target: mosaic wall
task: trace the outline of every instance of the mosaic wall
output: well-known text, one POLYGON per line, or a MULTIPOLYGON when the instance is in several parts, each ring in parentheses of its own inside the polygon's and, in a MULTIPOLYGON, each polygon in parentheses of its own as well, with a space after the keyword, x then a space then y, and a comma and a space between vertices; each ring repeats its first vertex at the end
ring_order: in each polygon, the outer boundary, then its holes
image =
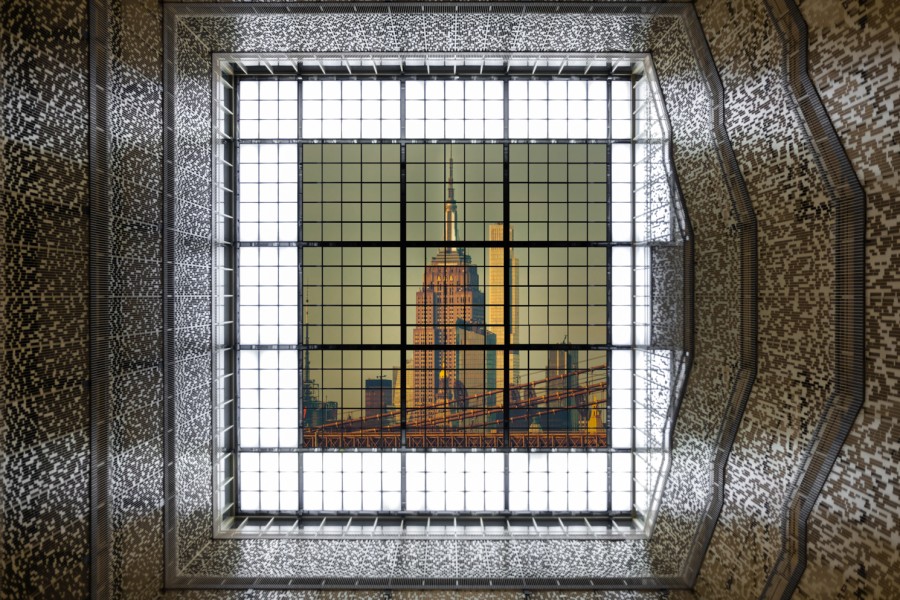
MULTIPOLYGON (((800 456, 810 441, 818 417, 831 389, 833 362, 831 294, 833 280, 831 214, 821 208, 829 202, 796 121, 783 97, 780 41, 770 26, 763 2, 722 3, 699 2, 697 9, 726 90, 727 125, 758 221, 759 293, 758 373, 727 465, 724 507, 695 590, 701 597, 759 597, 781 546, 781 509, 789 500, 800 456)), ((706 286, 698 276, 699 288, 706 286)))
POLYGON ((162 83, 161 14, 156 0, 113 0, 109 2, 109 129, 111 242, 116 256, 109 276, 116 295, 110 307, 111 333, 116 356, 110 382, 112 400, 110 444, 111 597, 151 598, 157 595, 162 583, 162 435, 163 372, 162 367, 162 260, 160 225, 162 217, 162 83))
MULTIPOLYGON (((834 260, 836 197, 830 196, 795 114, 782 87, 781 43, 768 19, 765 4, 761 3, 701 3, 697 6, 716 60, 729 91, 729 125, 759 220, 760 296, 759 374, 729 464, 727 501, 696 589, 697 595, 750 597, 773 592, 783 584, 780 573, 765 587, 782 550, 783 518, 799 506, 796 486, 817 429, 836 413, 826 404, 835 391, 835 271, 834 260)), ((870 378, 869 398, 810 523, 810 564, 797 597, 892 597, 897 591, 896 559, 887 542, 898 499, 874 492, 879 478, 886 480, 892 458, 887 423, 859 425, 874 415, 890 415, 887 390, 878 384, 882 400, 873 397, 870 378), (857 504, 865 512, 876 505, 880 514, 870 520, 860 514, 854 523, 849 505, 857 504)), ((839 135, 851 130, 858 135, 856 151, 850 153, 858 171, 867 162, 877 179, 888 162, 882 145, 896 139, 896 128, 886 127, 887 109, 878 121, 878 106, 897 94, 897 87, 883 58, 897 46, 888 27, 857 37, 853 27, 831 28, 827 48, 813 51, 810 59, 812 79, 833 91, 828 110, 850 119, 835 122, 839 135), (881 72, 880 87, 860 85, 851 76, 838 87, 831 83, 847 64, 849 48, 854 48, 853 60, 881 72), (857 129, 855 125, 874 120, 876 124, 857 129), (816 66, 823 54, 828 67, 816 66)), ((885 214, 870 215, 870 229, 874 222, 879 250, 890 253, 897 243, 886 237, 885 214)), ((838 3, 807 9, 833 25, 838 3)), ((869 327, 884 328, 883 316, 892 314, 890 305, 872 315, 870 304, 869 327)), ((890 184, 882 188, 865 182, 870 201, 890 194, 890 184)), ((869 286, 887 298, 887 281, 870 276, 869 286)), ((839 162, 823 154, 822 163, 833 170, 839 162)), ((884 338, 870 332, 867 341, 871 357, 873 340, 884 338)), ((876 262, 879 271, 889 268, 881 255, 876 262)), ((883 6, 875 6, 871 17, 882 17, 883 6)), ((880 378, 889 388, 893 379, 880 378)), ((886 363, 880 373, 891 372, 886 363)), ((834 401, 847 401, 839 393, 834 401)), ((826 445, 835 440, 819 439, 826 445)))
POLYGON ((88 300, 87 45, 83 33, 87 23, 86 2, 8 0, 0 5, 0 36, 3 42, 2 109, 0 115, 0 163, 2 170, 0 221, 2 292, 2 415, 0 419, 0 466, 3 492, 0 593, 3 598, 50 597, 84 597, 88 594, 89 440, 88 300))
POLYGON ((900 395, 900 367, 894 342, 897 338, 900 298, 896 275, 900 270, 900 232, 895 225, 900 214, 900 131, 895 108, 900 102, 900 83, 896 71, 900 58, 900 4, 886 0, 862 2, 804 2, 800 7, 809 28, 809 71, 867 195, 866 262, 866 399, 811 516, 808 564, 795 598, 888 598, 900 596, 900 558, 896 550, 896 529, 900 506, 900 492, 897 487, 897 467, 900 451, 898 399, 900 395))

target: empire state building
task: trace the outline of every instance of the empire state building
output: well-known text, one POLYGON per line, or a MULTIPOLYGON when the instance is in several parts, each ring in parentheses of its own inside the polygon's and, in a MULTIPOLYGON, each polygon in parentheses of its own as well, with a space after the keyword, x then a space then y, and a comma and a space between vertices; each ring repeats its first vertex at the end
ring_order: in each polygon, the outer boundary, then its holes
POLYGON ((413 332, 413 343, 420 347, 413 351, 413 383, 410 422, 414 424, 432 416, 437 412, 466 408, 465 398, 496 388, 495 351, 477 350, 478 346, 495 343, 496 337, 485 329, 485 296, 480 289, 477 268, 465 250, 454 245, 458 241, 457 222, 457 206, 453 182, 453 161, 451 157, 444 207, 443 247, 425 268, 423 285, 416 295, 416 325, 413 332), (440 346, 426 349, 420 346, 440 346))

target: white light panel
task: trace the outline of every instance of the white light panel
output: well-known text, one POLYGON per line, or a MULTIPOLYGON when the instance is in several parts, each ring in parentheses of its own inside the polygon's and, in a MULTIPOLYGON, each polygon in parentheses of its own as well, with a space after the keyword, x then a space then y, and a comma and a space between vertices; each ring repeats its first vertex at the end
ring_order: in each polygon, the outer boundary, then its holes
POLYGON ((298 90, 296 81, 286 80, 279 81, 273 80, 260 81, 246 80, 240 82, 238 107, 239 121, 238 125, 239 137, 243 139, 292 139, 297 137, 298 111, 298 90))
POLYGON ((576 139, 605 139, 608 134, 607 86, 605 81, 562 80, 509 81, 509 137, 528 139, 565 138, 576 139))
POLYGON ((245 448, 297 448, 299 444, 298 377, 298 352, 294 350, 240 350, 239 355, 239 377, 240 407, 238 412, 240 445, 245 448))
POLYGON ((296 144, 242 144, 240 148, 239 161, 240 176, 238 213, 240 225, 239 234, 241 241, 296 241, 298 228, 297 194, 298 190, 298 160, 296 144))
POLYGON ((240 341, 242 345, 298 344, 298 280, 297 249, 290 247, 265 247, 240 247, 238 254, 239 273, 240 341))
POLYGON ((400 137, 400 81, 391 81, 327 80, 323 81, 309 80, 301 83, 302 97, 302 137, 308 139, 395 139, 400 137))

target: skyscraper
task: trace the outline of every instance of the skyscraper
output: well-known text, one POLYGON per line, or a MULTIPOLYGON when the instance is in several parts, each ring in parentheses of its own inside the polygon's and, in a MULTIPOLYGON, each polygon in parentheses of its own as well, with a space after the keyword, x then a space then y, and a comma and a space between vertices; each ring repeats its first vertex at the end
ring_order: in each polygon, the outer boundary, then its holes
POLYGON ((578 387, 578 376, 570 374, 578 369, 579 358, 577 350, 553 349, 555 350, 548 350, 547 366, 548 390, 552 390, 573 389, 578 387))
MULTIPOLYGON (((365 384, 365 407, 364 416, 367 420, 371 419, 380 421, 391 408, 392 400, 392 380, 388 379, 382 377, 371 379, 366 379, 365 384)), ((378 426, 384 424, 376 421, 366 423, 368 427, 378 426)))
POLYGON ((584 394, 573 394, 572 391, 580 389, 579 376, 573 373, 577 371, 579 363, 578 350, 553 349, 548 351, 547 366, 547 381, 546 388, 548 408, 551 409, 546 419, 540 423, 541 427, 553 430, 571 430, 577 428, 580 419, 587 416, 583 414, 586 401, 584 394))
MULTIPOLYGON (((495 334, 497 344, 505 343, 506 327, 504 282, 504 247, 491 247, 488 249, 486 327, 495 334)), ((510 249, 509 279, 510 291, 510 344, 518 343, 519 339, 518 329, 519 319, 518 271, 519 261, 514 255, 514 250, 510 249)), ((496 379, 498 387, 502 389, 506 384, 502 353, 497 351, 496 363, 497 372, 496 379)), ((503 223, 494 223, 489 226, 489 240, 493 242, 503 242, 503 223)), ((510 351, 510 371, 513 375, 514 383, 519 365, 518 351, 510 351)), ((513 240, 513 231, 510 225, 509 240, 513 240)))
POLYGON ((453 161, 451 157, 444 208, 444 220, 443 237, 445 245, 425 268, 423 286, 416 294, 416 325, 413 332, 413 344, 418 345, 442 345, 446 347, 431 349, 418 349, 413 350, 412 395, 410 422, 414 424, 426 418, 421 409, 446 408, 460 404, 466 384, 458 377, 458 362, 465 351, 454 347, 465 340, 459 339, 459 326, 478 325, 484 326, 484 295, 479 288, 479 279, 476 267, 463 249, 455 247, 454 243, 458 240, 457 225, 457 206, 453 181, 453 161))

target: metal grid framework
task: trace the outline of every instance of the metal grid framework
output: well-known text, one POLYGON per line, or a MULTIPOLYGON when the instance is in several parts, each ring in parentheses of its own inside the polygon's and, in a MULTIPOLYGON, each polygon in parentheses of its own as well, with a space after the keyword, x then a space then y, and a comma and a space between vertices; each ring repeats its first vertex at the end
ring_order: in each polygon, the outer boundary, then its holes
MULTIPOLYGON (((490 535, 496 528, 498 515, 505 518, 504 534, 588 536, 640 531, 649 507, 635 504, 639 493, 646 502, 657 490, 635 489, 635 472, 646 468, 636 460, 636 412, 643 409, 633 401, 636 394, 646 390, 646 377, 636 376, 638 361, 647 373, 647 355, 636 356, 635 346, 649 347, 649 246, 634 243, 655 241, 651 219, 663 216, 662 231, 671 225, 672 215, 641 203, 642 210, 635 211, 635 187, 649 184, 647 178, 636 177, 635 164, 653 163, 646 146, 632 143, 643 133, 636 131, 647 124, 640 110, 659 110, 634 84, 647 79, 631 73, 634 62, 627 62, 628 68, 613 60, 584 59, 578 70, 587 65, 579 75, 559 76, 576 61, 566 61, 553 73, 538 73, 539 60, 534 61, 526 78, 508 74, 514 68, 511 62, 499 65, 507 74, 484 77, 485 65, 496 66, 482 56, 478 74, 467 79, 480 88, 471 99, 469 86, 465 86, 459 102, 467 115, 474 105, 480 120, 473 130, 466 119, 448 125, 451 99, 439 98, 440 127, 431 127, 429 118, 436 110, 426 88, 453 86, 458 81, 444 64, 438 69, 429 58, 417 66, 415 57, 401 60, 398 68, 403 74, 384 76, 384 64, 372 66, 378 77, 356 75, 347 56, 335 63, 326 57, 316 57, 320 73, 298 78, 296 72, 309 72, 303 61, 267 60, 231 62, 239 76, 223 73, 220 104, 224 115, 236 114, 242 131, 233 136, 234 123, 219 122, 222 143, 219 148, 226 165, 236 167, 233 176, 239 183, 231 200, 235 221, 230 231, 222 230, 224 263, 242 266, 238 272, 220 291, 227 298, 240 289, 240 301, 224 303, 225 312, 234 311, 237 327, 232 364, 219 364, 225 371, 241 375, 231 379, 241 403, 237 412, 232 408, 219 412, 219 441, 226 452, 237 450, 242 456, 237 467, 230 461, 241 482, 241 494, 234 487, 234 473, 219 472, 224 498, 241 498, 244 492, 257 493, 256 502, 232 504, 232 515, 244 533, 335 535, 387 533, 399 525, 390 515, 403 515, 399 526, 407 535, 440 535, 450 524, 437 517, 451 515, 454 535, 471 530, 473 535, 490 535), (504 268, 497 286, 502 301, 499 327, 503 340, 479 338, 479 350, 464 350, 458 358, 483 386, 471 397, 481 397, 481 410, 463 409, 472 420, 460 436, 458 409, 453 416, 439 415, 436 421, 418 415, 408 404, 408 395, 397 391, 412 389, 415 369, 405 363, 418 349, 438 352, 449 349, 447 343, 416 344, 412 333, 415 317, 412 307, 421 308, 414 291, 429 258, 452 250, 473 256, 471 263, 488 265, 494 252, 507 266, 543 253, 545 262, 536 261, 548 271, 566 271, 572 264, 597 267, 602 274, 604 286, 585 286, 584 293, 604 293, 602 328, 587 334, 587 326, 578 331, 563 327, 565 337, 578 343, 551 344, 549 334, 532 334, 528 326, 524 336, 513 333, 514 311, 536 307, 527 301, 518 304, 516 296, 529 289, 515 281, 514 269, 504 268), (528 366, 540 361, 533 354, 563 352, 567 363, 577 351, 596 359, 580 372, 600 370, 597 390, 607 391, 606 383, 618 381, 619 395, 604 399, 603 423, 593 444, 577 439, 570 427, 564 427, 561 444, 548 443, 549 436, 518 435, 512 425, 517 417, 511 413, 520 359, 528 366), (349 363, 358 372, 355 392, 369 394, 360 383, 364 365, 382 371, 398 365, 399 385, 392 384, 392 396, 399 396, 396 410, 379 413, 377 427, 365 427, 366 416, 355 419, 365 424, 351 436, 345 431, 322 431, 311 443, 297 423, 309 424, 303 405, 320 387, 314 373, 325 379, 326 366, 340 360, 342 374, 349 363), (602 217, 591 219, 577 212, 564 219, 565 235, 554 239, 548 228, 554 206, 549 202, 535 211, 529 203, 518 204, 512 200, 536 194, 533 178, 544 184, 554 176, 540 173, 562 166, 564 186, 578 180, 577 166, 602 166, 602 217), (457 180, 470 196, 479 198, 480 218, 463 219, 461 239, 440 239, 440 225, 431 213, 442 208, 435 198, 447 200, 447 154, 461 156, 456 165, 465 175, 457 180), (529 495, 529 487, 536 482, 535 473, 540 472, 546 482, 559 484, 558 471, 570 472, 572 460, 588 481, 602 481, 603 505, 576 503, 576 511, 568 504, 547 505, 547 490, 536 484, 543 503, 515 500, 529 495), (602 83, 605 119, 587 119, 573 127, 571 118, 552 121, 544 116, 562 108, 573 111, 570 98, 559 98, 559 85, 574 81, 586 85, 602 83), (340 291, 357 292, 352 302, 329 307, 322 278, 307 281, 307 272, 323 266, 340 267, 341 277, 340 291), (387 289, 394 292, 386 312, 383 293, 376 327, 358 316, 349 318, 346 309, 363 307, 359 297, 387 289), (461 501, 450 507, 449 496, 471 496, 464 487, 472 484, 470 468, 479 472, 483 481, 474 489, 485 498, 492 496, 483 484, 499 475, 504 478, 493 503, 461 501), (258 380, 278 381, 276 404, 264 409, 259 402, 263 387, 256 388, 257 396, 248 403, 248 387, 239 381, 255 371, 258 380), (345 209, 359 199, 359 186, 375 187, 377 202, 356 207, 356 212, 324 214, 329 204, 321 198, 340 198, 341 202, 330 204, 345 209), (526 103, 533 90, 556 85, 558 91, 525 107, 530 117, 537 110, 538 118, 515 119, 524 112, 510 108, 517 101, 526 103), (490 427, 483 417, 491 394, 495 396, 504 420, 490 427), (304 500, 309 484, 321 488, 329 473, 338 475, 331 502, 327 502, 327 489, 315 489, 305 507, 304 500), (363 99, 344 99, 345 90, 366 85, 374 99, 363 112, 363 99), (366 502, 365 473, 383 475, 374 490, 382 504, 366 502), (429 452, 414 451, 417 428, 422 434, 426 423, 445 441, 436 443, 425 434, 420 436, 422 449, 430 446, 429 452), (492 81, 500 91, 500 111, 491 108, 485 93, 492 81), (453 489, 450 462, 459 463, 453 470, 467 473, 462 489, 453 489), (450 131, 473 134, 469 139, 427 138, 428 132, 443 135, 450 131), (491 370, 502 380, 497 393, 490 392, 484 381, 491 370), (459 452, 465 448, 512 450, 520 444, 527 452, 504 451, 495 455, 478 452, 459 452), (579 448, 577 452, 535 452, 548 444, 579 448), (304 518, 275 522, 259 514, 302 514, 304 518), (425 480, 440 491, 444 501, 429 502, 425 480), (274 274, 274 286, 259 286, 259 276, 264 269, 274 274), (348 359, 348 354, 375 354, 369 365, 348 359), (438 518, 433 527, 429 518, 420 528, 410 516, 417 514, 438 518), (587 231, 584 224, 592 220, 605 224, 599 234, 587 231), (484 355, 494 349, 500 367, 488 366, 484 355), (324 65, 339 64, 347 73, 332 76, 324 65), (338 308, 338 320, 327 326, 326 310, 338 308), (560 127, 577 138, 549 138, 560 127), (250 82, 254 92, 239 96, 240 82, 250 82), (526 480, 525 486, 510 484, 510 471, 526 480), (360 452, 329 453, 328 447, 355 448, 360 452), (324 111, 337 109, 341 119, 325 118, 324 111), (375 210, 375 218, 368 220, 358 211, 375 210), (379 119, 363 119, 377 106, 379 119), (385 285, 384 271, 392 271, 391 285, 385 285), (295 76, 271 77, 293 68, 295 76), (614 301, 617 287, 628 300, 614 301), (529 437, 545 438, 541 444, 528 444, 529 437), (310 306, 319 311, 318 318, 309 318, 310 306), (363 285, 366 276, 377 285, 369 288, 363 285), (488 138, 488 133, 504 133, 501 139, 488 138), (324 258, 330 251, 338 260, 330 262, 324 258), (335 510, 334 498, 342 498, 342 506, 335 510), (479 186, 478 193, 471 193, 466 186, 479 186), (260 426, 265 411, 269 426, 260 426), (361 141, 363 130, 374 136, 361 141), (337 331, 341 332, 339 339, 327 339, 337 331), (627 473, 626 477, 613 477, 614 472, 627 473), (478 175, 469 180, 471 166, 478 175), (328 185, 333 186, 330 195, 323 191, 328 185), (427 160, 436 153, 442 155, 436 160, 427 160), (312 131, 312 137, 304 137, 303 131, 312 131), (395 448, 401 451, 384 452, 384 448, 395 448), (412 128, 416 140, 406 134, 412 128), (595 464, 585 470, 584 461, 595 464), (399 138, 386 137, 399 131, 399 138), (605 136, 590 136, 602 130, 605 136), (399 482, 391 475, 400 472, 399 482), (337 136, 324 139, 326 132, 337 136), (524 521, 515 515, 529 515, 524 521), (444 76, 431 72, 444 70, 444 76), (393 429, 397 436, 385 434, 393 429), (546 260, 555 253, 559 258, 546 260), (318 293, 311 303, 308 297, 318 293), (495 435, 485 435, 490 428, 495 435), (605 310, 617 306, 622 310, 605 310)), ((672 376, 665 383, 667 393, 672 394, 672 383, 684 369, 683 362, 665 368, 672 376)), ((480 304, 470 298, 458 302, 463 312, 480 304)), ((565 198, 556 209, 573 207, 572 198, 565 198)), ((452 271, 445 263, 440 271, 446 275, 452 271)), ((322 398, 320 410, 326 415, 326 401, 322 398)), ((664 465, 656 465, 655 474, 662 473, 664 465)), ((562 283, 571 289, 572 277, 562 283)), ((665 425, 658 432, 665 439, 665 425)), ((671 202, 670 191, 663 202, 671 202)), ((656 131, 660 140, 666 132, 656 131)), ((659 439, 661 449, 668 441, 659 439)), ((220 321, 229 323, 226 313, 220 321)), ((546 364, 548 379, 551 365, 546 364)))

